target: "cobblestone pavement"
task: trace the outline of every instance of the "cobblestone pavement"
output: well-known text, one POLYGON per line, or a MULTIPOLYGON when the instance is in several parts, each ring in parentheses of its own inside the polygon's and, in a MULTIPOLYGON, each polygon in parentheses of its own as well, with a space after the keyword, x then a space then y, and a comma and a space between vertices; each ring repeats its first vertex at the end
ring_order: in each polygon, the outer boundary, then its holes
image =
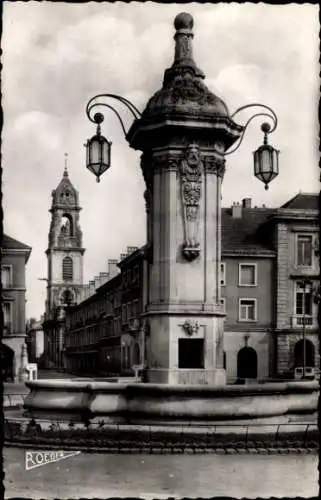
POLYGON ((318 496, 318 454, 300 455, 241 455, 150 455, 116 454, 110 455, 85 453, 27 471, 25 469, 25 449, 5 448, 3 453, 4 459, 6 498, 14 496, 31 497, 37 499, 96 497, 104 498, 113 496, 122 497, 141 497, 146 499, 176 497, 205 497, 220 496, 245 497, 300 496, 307 497, 318 496))

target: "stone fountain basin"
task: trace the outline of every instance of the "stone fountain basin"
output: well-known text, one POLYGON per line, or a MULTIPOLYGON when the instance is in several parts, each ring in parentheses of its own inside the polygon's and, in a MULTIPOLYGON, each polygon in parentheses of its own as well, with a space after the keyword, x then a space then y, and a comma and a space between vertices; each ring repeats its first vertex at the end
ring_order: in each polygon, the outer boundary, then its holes
POLYGON ((225 386, 149 384, 139 383, 134 384, 101 382, 97 381, 40 380, 25 382, 30 392, 24 402, 24 415, 32 418, 45 418, 55 420, 83 421, 101 419, 116 423, 124 422, 142 424, 166 425, 182 423, 188 424, 213 423, 282 423, 300 419, 304 420, 306 416, 315 414, 318 406, 319 388, 318 382, 313 381, 240 385, 225 386))

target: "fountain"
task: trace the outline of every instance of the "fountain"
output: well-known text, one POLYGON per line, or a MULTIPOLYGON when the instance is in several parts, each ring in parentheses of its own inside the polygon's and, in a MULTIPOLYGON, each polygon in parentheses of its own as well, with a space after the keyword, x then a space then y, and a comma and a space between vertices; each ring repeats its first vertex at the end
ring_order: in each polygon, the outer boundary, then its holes
MULTIPOLYGON (((143 315, 146 333, 145 360, 148 383, 127 384, 89 381, 42 380, 26 382, 30 392, 25 401, 25 415, 29 417, 80 421, 104 418, 111 422, 125 422, 135 425, 158 424, 170 426, 185 423, 192 425, 224 423, 282 423, 316 413, 319 390, 317 382, 289 382, 227 386, 223 360, 223 321, 225 315, 221 305, 220 289, 221 239, 221 187, 225 170, 225 157, 236 149, 241 142, 246 128, 236 123, 224 102, 205 86, 203 73, 195 64, 192 52, 193 18, 184 12, 175 17, 175 55, 173 65, 165 71, 162 88, 152 96, 142 114, 126 99, 110 94, 96 96, 87 104, 87 113, 92 122, 97 123, 97 133, 88 143, 88 167, 99 177, 110 165, 110 142, 101 136, 100 127, 103 117, 102 113, 90 114, 93 108, 100 105, 113 109, 110 104, 105 104, 102 99, 119 100, 131 110, 136 118, 126 136, 131 148, 142 151, 141 166, 146 185, 148 268, 148 305, 143 315), (101 167, 91 164, 90 147, 104 145, 101 167)), ((255 175, 267 185, 278 173, 278 152, 265 141, 255 154, 255 175), (263 156, 268 148, 270 163, 265 165, 263 156)), ((276 128, 276 114, 266 106, 254 104, 245 107, 260 106, 265 110, 252 116, 267 115, 275 122, 273 129, 267 124, 261 127, 266 137, 276 128)))

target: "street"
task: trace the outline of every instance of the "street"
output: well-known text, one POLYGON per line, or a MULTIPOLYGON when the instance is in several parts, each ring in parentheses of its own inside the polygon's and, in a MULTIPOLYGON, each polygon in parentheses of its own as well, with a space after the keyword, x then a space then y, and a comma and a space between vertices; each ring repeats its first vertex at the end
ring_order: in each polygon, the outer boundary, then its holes
POLYGON ((318 495, 318 454, 296 455, 175 455, 89 454, 83 453, 27 471, 25 469, 25 449, 4 448, 4 458, 6 498, 19 496, 51 499, 55 498, 100 497, 104 498, 113 496, 122 497, 166 498, 170 496, 181 497, 210 497, 219 495, 238 497, 302 496, 307 497, 318 495))

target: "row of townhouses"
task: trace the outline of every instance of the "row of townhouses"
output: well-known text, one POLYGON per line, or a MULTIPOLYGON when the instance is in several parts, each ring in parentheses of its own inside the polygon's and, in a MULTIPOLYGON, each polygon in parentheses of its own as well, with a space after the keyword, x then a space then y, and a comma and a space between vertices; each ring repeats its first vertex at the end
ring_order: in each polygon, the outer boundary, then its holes
MULTIPOLYGON (((245 199, 229 208, 222 208, 222 259, 221 270, 222 302, 226 312, 224 342, 224 358, 228 381, 232 383, 239 379, 293 378, 295 368, 303 365, 305 355, 305 366, 313 368, 319 367, 318 310, 319 294, 319 246, 318 195, 299 194, 279 208, 251 207, 251 199, 245 199)), ((65 319, 66 329, 63 342, 51 341, 51 348, 57 352, 62 366, 68 371, 102 376, 133 373, 133 366, 144 366, 150 333, 144 326, 144 313, 147 303, 147 291, 149 248, 138 248, 129 247, 116 266, 116 261, 109 261, 109 272, 103 273, 84 288, 78 304, 68 308, 65 319)))

